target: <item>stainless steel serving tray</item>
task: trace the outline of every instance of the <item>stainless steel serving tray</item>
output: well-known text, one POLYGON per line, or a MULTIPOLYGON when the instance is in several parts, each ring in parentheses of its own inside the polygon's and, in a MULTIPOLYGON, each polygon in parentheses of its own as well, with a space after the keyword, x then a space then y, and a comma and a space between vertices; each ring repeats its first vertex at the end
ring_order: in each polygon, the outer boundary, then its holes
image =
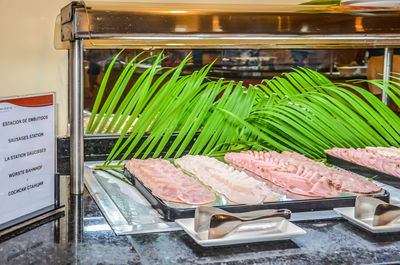
MULTIPOLYGON (((277 202, 269 202, 261 204, 252 205, 234 204, 229 203, 227 199, 216 193, 217 201, 210 205, 232 212, 242 212, 263 209, 279 209, 283 208, 288 209, 294 212, 319 211, 324 210, 332 210, 333 208, 354 206, 355 200, 357 195, 345 193, 341 193, 339 197, 334 198, 312 199, 308 199, 296 200, 288 199, 284 196, 277 202)), ((167 220, 173 221, 173 220, 177 219, 194 217, 195 206, 181 205, 164 201, 157 197, 139 180, 125 168, 124 171, 124 175, 149 202, 157 212, 167 220)), ((370 196, 379 199, 389 203, 390 196, 389 192, 384 189, 379 193, 370 196)))
POLYGON ((84 170, 84 182, 87 189, 103 214, 109 224, 117 235, 139 234, 150 233, 165 232, 182 230, 175 222, 168 222, 162 219, 156 210, 155 211, 145 197, 143 197, 140 192, 129 184, 123 181, 123 174, 113 170, 96 170, 92 168, 97 165, 102 165, 104 162, 86 162, 84 170))
MULTIPOLYGON (((86 187, 114 232, 118 235, 153 233, 175 231, 183 229, 174 222, 165 221, 161 215, 155 210, 144 196, 133 186, 123 181, 125 178, 122 173, 114 171, 105 171, 92 169, 96 165, 103 165, 105 161, 95 161, 93 162, 85 162, 85 167, 84 182, 86 187)), ((332 210, 314 212, 310 211, 304 212, 294 212, 291 217, 290 222, 316 220, 339 219, 342 217, 332 210)), ((375 181, 380 186, 390 192, 390 197, 391 203, 400 204, 400 190, 379 182, 375 181)))

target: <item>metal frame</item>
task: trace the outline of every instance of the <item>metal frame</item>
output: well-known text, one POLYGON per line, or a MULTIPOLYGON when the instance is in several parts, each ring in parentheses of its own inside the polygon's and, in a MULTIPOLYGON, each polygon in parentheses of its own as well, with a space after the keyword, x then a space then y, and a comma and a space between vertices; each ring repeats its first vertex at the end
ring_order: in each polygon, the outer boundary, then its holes
POLYGON ((71 184, 71 194, 83 194, 83 174, 84 152, 83 137, 84 133, 83 118, 83 90, 84 92, 83 83, 83 43, 81 39, 77 39, 70 42, 69 68, 70 76, 70 80, 69 84, 70 88, 70 97, 69 101, 70 105, 70 148, 71 184))
MULTIPOLYGON (((229 49, 233 48, 276 49, 301 48, 312 49, 385 48, 384 72, 384 80, 389 81, 392 64, 393 48, 400 47, 400 8, 370 8, 358 9, 339 7, 303 6, 239 5, 202 5, 188 4, 184 5, 140 3, 96 3, 72 2, 61 10, 61 31, 62 41, 70 41, 69 73, 70 95, 69 101, 71 146, 71 194, 79 194, 83 192, 83 75, 83 48, 120 48, 124 47, 141 48, 217 48, 229 49)), ((383 101, 388 104, 388 95, 383 92, 383 101)))
MULTIPOLYGON (((384 53, 383 73, 383 81, 386 82, 390 81, 390 73, 392 72, 393 60, 393 48, 385 48, 384 53)), ((390 99, 386 91, 382 91, 382 102, 387 105, 391 104, 390 103, 390 99)))

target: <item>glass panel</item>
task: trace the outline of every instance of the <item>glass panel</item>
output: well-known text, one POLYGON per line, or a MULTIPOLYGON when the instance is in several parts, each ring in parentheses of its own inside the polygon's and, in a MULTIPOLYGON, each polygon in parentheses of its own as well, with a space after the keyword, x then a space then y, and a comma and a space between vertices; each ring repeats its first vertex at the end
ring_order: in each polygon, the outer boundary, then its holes
MULTIPOLYGON (((189 74, 210 63, 215 62, 209 73, 210 77, 221 77, 237 81, 243 81, 244 85, 256 85, 263 81, 293 70, 298 67, 306 67, 322 73, 334 82, 346 82, 352 79, 366 79, 368 74, 368 79, 375 79, 382 78, 381 74, 383 66, 383 49, 367 50, 363 49, 331 50, 255 50, 236 50, 198 49, 194 50, 182 49, 163 50, 166 57, 161 63, 159 75, 171 68, 179 65, 182 60, 190 53, 192 58, 183 69, 183 74, 189 74), (368 61, 371 62, 368 69, 368 61)), ((87 49, 84 53, 84 106, 87 114, 85 120, 86 125, 102 80, 109 64, 120 50, 112 49, 87 49)), ((102 103, 104 103, 113 86, 130 60, 143 51, 137 61, 152 55, 159 54, 162 50, 152 50, 126 49, 117 59, 111 72, 104 94, 102 103)), ((121 101, 141 74, 152 65, 153 60, 147 60, 139 65, 132 76, 122 97, 121 101)), ((367 84, 357 84, 379 96, 381 91, 373 87, 368 88, 367 84)), ((397 55, 399 51, 395 49, 394 72, 400 72, 397 55)))

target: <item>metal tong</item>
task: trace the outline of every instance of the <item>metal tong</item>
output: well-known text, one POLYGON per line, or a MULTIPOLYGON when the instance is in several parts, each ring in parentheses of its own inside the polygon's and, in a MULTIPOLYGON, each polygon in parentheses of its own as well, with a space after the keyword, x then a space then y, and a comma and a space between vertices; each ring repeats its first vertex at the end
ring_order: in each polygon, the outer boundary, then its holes
POLYGON ((268 210, 258 210, 240 213, 231 213, 218 208, 206 206, 200 206, 196 208, 195 217, 194 229, 198 234, 202 234, 202 237, 206 237, 206 239, 214 239, 223 237, 244 225, 251 224, 263 224, 278 220, 276 218, 272 219, 270 218, 277 217, 289 219, 292 213, 288 210, 284 209, 274 210, 276 209, 268 210))
POLYGON ((363 196, 357 196, 355 204, 355 218, 371 224, 373 226, 381 226, 393 223, 400 221, 400 207, 383 201, 375 198, 363 196))

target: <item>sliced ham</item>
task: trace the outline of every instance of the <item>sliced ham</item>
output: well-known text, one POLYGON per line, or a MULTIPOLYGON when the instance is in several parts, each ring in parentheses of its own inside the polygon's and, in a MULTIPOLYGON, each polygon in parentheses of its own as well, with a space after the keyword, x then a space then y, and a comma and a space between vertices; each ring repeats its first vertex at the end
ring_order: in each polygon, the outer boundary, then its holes
POLYGON ((281 187, 281 186, 276 185, 270 181, 267 181, 256 174, 250 171, 239 167, 234 165, 232 166, 238 170, 245 172, 247 175, 264 182, 268 188, 269 187, 272 190, 280 194, 287 195, 285 196, 289 199, 302 200, 306 199, 310 199, 310 196, 305 196, 301 195, 291 192, 286 189, 281 187))
POLYGON ((399 148, 391 147, 366 147, 367 152, 368 151, 372 151, 372 152, 382 156, 388 158, 400 159, 400 150, 399 148))
POLYGON ((147 160, 132 159, 124 166, 148 188, 151 190, 154 195, 165 201, 183 204, 194 205, 203 205, 213 203, 216 199, 215 195, 196 180, 186 175, 167 160, 157 159, 145 159, 147 160))
POLYGON ((219 193, 225 196, 229 201, 240 204, 257 204, 270 201, 279 201, 279 195, 273 192, 265 186, 262 182, 250 177, 244 172, 239 171, 228 165, 213 158, 202 156, 187 155, 175 160, 175 164, 186 172, 195 176, 203 183, 219 193))
POLYGON ((308 158, 304 157, 297 157, 296 154, 287 152, 279 153, 273 151, 271 152, 258 152, 246 151, 248 152, 232 153, 227 153, 224 158, 228 162, 234 165, 254 173, 265 180, 283 188, 289 193, 299 195, 306 198, 314 198, 335 197, 337 194, 334 188, 329 186, 329 183, 327 179, 321 179, 322 176, 310 174, 310 172, 304 168, 304 162, 309 163, 308 158), (299 159, 304 160, 303 163, 299 163, 299 159), (325 185, 321 185, 321 182, 326 182, 325 185), (329 187, 329 188, 323 190, 323 187, 329 187), (301 164, 303 166, 297 166, 301 164))
POLYGON ((372 182, 359 177, 359 176, 352 174, 348 172, 340 172, 339 174, 335 173, 330 176, 331 180, 331 183, 339 190, 345 192, 349 192, 363 194, 376 193, 382 190, 383 189, 372 182), (360 181, 361 178, 364 181, 360 181))
POLYGON ((374 193, 379 192, 381 188, 365 179, 351 173, 327 167, 323 163, 314 161, 296 152, 284 152, 280 153, 274 152, 258 152, 249 151, 237 153, 226 153, 225 160, 234 166, 245 169, 274 184, 284 189, 290 194, 296 194, 307 198, 317 197, 322 198, 337 197, 337 192, 342 191, 356 193, 374 193))
POLYGON ((352 162, 356 164, 374 169, 400 178, 400 149, 392 147, 368 147, 364 149, 358 148, 357 149, 351 148, 346 149, 344 148, 334 148, 329 150, 325 150, 326 153, 339 158, 352 162))

